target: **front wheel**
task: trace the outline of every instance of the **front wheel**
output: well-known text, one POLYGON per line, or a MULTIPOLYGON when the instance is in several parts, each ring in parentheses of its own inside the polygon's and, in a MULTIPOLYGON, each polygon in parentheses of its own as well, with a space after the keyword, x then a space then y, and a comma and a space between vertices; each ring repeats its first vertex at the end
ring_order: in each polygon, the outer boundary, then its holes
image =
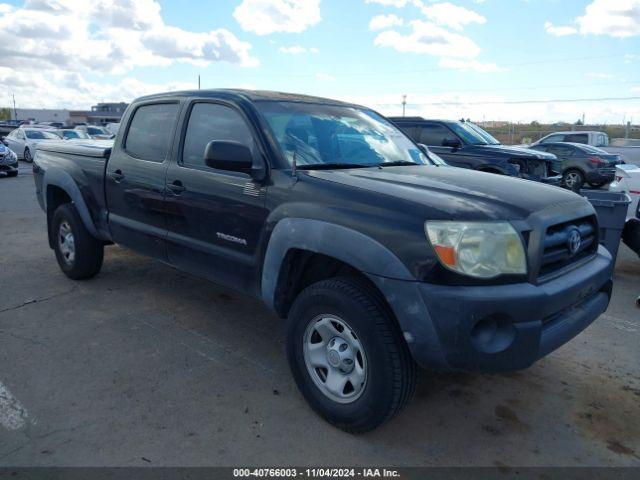
POLYGON ((24 160, 27 162, 31 163, 33 162, 33 158, 29 148, 27 146, 24 151, 24 160))
POLYGON ((571 169, 564 172, 563 177, 563 184, 565 187, 574 191, 579 191, 585 183, 584 174, 579 170, 575 169, 571 169))
POLYGON ((90 235, 75 208, 72 204, 67 203, 58 207, 54 213, 51 225, 54 242, 54 249, 59 266, 68 277, 76 280, 89 278, 95 276, 102 267, 104 247, 100 241, 90 235))
POLYGON ((361 433, 374 429, 390 419, 406 405, 415 390, 416 378, 416 367, 393 316, 376 291, 362 280, 344 277, 321 281, 308 287, 296 298, 289 315, 287 335, 287 348, 290 367, 299 389, 314 410, 333 425, 352 433, 361 433))

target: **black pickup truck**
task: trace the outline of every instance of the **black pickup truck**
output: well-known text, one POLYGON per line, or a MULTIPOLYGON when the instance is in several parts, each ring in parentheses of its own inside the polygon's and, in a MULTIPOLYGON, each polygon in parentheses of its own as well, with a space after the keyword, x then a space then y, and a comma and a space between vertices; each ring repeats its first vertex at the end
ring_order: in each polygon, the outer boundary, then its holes
POLYGON ((525 148, 503 145, 489 133, 471 122, 465 121, 431 120, 420 117, 391 117, 390 120, 417 143, 425 145, 444 160, 449 165, 492 173, 518 177, 559 186, 562 180, 559 170, 560 164, 555 155, 525 148))
POLYGON ((332 424, 351 432, 365 432, 388 420, 406 404, 414 391, 417 365, 430 369, 492 372, 524 369, 573 338, 607 309, 611 292, 612 257, 598 244, 598 223, 591 203, 571 192, 539 183, 431 163, 424 151, 382 116, 367 108, 325 99, 280 93, 236 90, 212 90, 161 94, 138 99, 128 107, 114 143, 51 142, 38 147, 34 167, 37 197, 46 214, 49 242, 65 275, 75 280, 95 276, 102 266, 104 245, 117 243, 191 273, 257 297, 287 321, 287 351, 293 377, 311 406, 332 424))

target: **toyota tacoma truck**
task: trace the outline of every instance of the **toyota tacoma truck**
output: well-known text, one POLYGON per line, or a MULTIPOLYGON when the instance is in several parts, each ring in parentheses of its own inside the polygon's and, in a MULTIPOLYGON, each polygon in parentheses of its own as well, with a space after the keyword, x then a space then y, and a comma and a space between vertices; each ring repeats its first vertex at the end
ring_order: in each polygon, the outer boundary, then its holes
POLYGON ((577 335, 607 309, 612 289, 612 258, 598 243, 598 224, 592 204, 572 192, 531 181, 433 164, 425 151, 379 114, 365 107, 319 98, 281 93, 239 90, 215 90, 159 94, 135 100, 128 108, 114 142, 50 142, 39 145, 34 165, 37 198, 47 217, 48 241, 63 272, 73 280, 86 279, 100 272, 105 246, 114 243, 260 299, 287 322, 286 345, 291 372, 300 390, 314 410, 339 428, 356 433, 372 429, 393 417, 411 398, 416 382, 416 367, 445 371, 503 372, 527 368, 577 335))

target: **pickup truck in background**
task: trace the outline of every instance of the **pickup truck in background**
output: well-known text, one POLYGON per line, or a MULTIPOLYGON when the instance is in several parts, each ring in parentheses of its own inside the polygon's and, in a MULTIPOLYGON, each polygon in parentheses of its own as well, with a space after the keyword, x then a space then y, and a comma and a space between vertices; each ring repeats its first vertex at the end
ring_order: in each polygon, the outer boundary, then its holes
POLYGON ((598 243, 598 221, 591 203, 570 191, 520 179, 433 164, 421 148, 379 114, 367 108, 315 97, 243 90, 214 90, 159 94, 138 99, 128 107, 114 143, 52 142, 39 145, 33 167, 38 200, 46 215, 49 243, 63 272, 72 279, 90 278, 100 272, 105 244, 117 244, 260 299, 287 322, 286 347, 293 378, 310 405, 329 422, 349 432, 365 432, 392 418, 408 401, 414 392, 417 365, 431 369, 491 372, 524 369, 573 338, 607 309, 611 294, 612 259, 598 243))
POLYGON ((461 121, 430 120, 419 117, 389 117, 392 122, 417 143, 425 145, 451 166, 523 178, 559 186, 563 178, 558 174, 559 163, 554 155, 519 147, 503 145, 486 131, 471 122, 461 121))

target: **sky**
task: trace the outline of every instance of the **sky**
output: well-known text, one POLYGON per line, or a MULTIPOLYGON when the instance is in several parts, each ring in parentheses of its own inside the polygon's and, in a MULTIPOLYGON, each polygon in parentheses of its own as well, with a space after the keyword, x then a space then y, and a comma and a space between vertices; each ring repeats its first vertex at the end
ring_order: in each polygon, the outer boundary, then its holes
POLYGON ((202 88, 251 88, 310 94, 360 103, 388 115, 402 114, 402 97, 406 95, 406 114, 438 118, 470 118, 475 121, 496 120, 519 122, 574 122, 584 116, 587 123, 640 123, 640 0, 159 0, 0 0, 0 106, 12 106, 12 93, 19 108, 87 108, 99 101, 131 101, 134 97, 156 92, 197 88, 199 74, 202 88))

